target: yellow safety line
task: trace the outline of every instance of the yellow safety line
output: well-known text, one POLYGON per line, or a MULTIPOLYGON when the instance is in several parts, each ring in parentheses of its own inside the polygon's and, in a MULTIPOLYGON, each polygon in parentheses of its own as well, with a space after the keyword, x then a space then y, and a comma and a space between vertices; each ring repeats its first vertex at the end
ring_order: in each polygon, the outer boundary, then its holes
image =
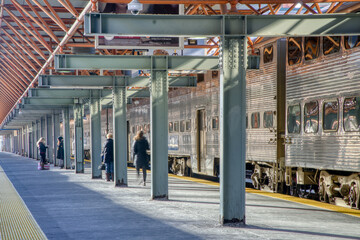
MULTIPOLYGON (((353 216, 358 217, 360 218, 360 210, 353 209, 334 205, 313 200, 301 198, 283 194, 277 193, 267 192, 249 188, 246 188, 246 192, 249 193, 257 194, 270 197, 298 203, 319 208, 325 209, 341 213, 353 216)), ((175 174, 170 174, 168 175, 172 177, 195 182, 214 186, 219 186, 220 184, 219 183, 206 180, 198 179, 190 177, 174 175, 175 174)))
MULTIPOLYGON (((91 162, 91 160, 85 159, 83 160, 86 162, 91 162)), ((76 159, 74 157, 70 157, 71 161, 72 160, 76 159)))
MULTIPOLYGON (((257 190, 256 189, 246 188, 246 192, 249 193, 257 194, 270 197, 298 203, 319 208, 325 209, 341 213, 353 216, 358 217, 360 218, 360 210, 353 209, 334 205, 313 200, 301 198, 283 194, 269 192, 257 190)), ((215 186, 219 186, 221 185, 217 182, 213 182, 208 180, 199 179, 191 177, 174 175, 169 173, 169 176, 172 177, 184 180, 186 180, 203 184, 215 186)), ((131 167, 127 167, 130 169, 134 169, 136 168, 131 167)))
POLYGON ((35 220, 25 204, 8 178, 0 165, 0 231, 0 239, 5 240, 19 239, 24 240, 38 240, 47 239, 47 238, 35 220))

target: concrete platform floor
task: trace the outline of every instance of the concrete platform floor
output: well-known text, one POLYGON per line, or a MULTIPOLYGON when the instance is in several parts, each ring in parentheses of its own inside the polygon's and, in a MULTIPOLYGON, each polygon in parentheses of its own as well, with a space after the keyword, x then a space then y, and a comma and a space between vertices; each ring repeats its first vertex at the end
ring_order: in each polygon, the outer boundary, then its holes
POLYGON ((108 183, 103 180, 91 180, 90 171, 88 167, 85 174, 75 174, 73 170, 64 170, 52 166, 50 171, 37 171, 37 161, 12 154, 0 152, 0 164, 31 212, 48 239, 134 239, 301 239, 360 239, 360 218, 324 209, 308 206, 293 202, 281 200, 257 194, 246 193, 246 226, 241 227, 223 226, 219 225, 219 190, 217 186, 212 186, 175 178, 169 178, 169 201, 156 201, 150 200, 150 175, 146 187, 138 185, 134 170, 129 169, 128 173, 129 181, 129 188, 115 188, 112 183, 108 183))

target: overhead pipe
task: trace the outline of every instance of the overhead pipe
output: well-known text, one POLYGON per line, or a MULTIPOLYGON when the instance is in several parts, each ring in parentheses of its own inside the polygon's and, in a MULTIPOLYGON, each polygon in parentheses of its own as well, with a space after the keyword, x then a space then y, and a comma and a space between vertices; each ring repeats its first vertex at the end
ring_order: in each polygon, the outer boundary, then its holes
MULTIPOLYGON (((42 67, 21 96, 18 100, 10 110, 6 116, 10 115, 9 114, 25 95, 26 95, 30 88, 32 88, 35 83, 40 75, 44 73, 47 67, 53 60, 55 56, 59 52, 61 48, 63 48, 70 39, 75 32, 82 23, 84 19, 85 14, 91 9, 92 4, 90 0, 89 2, 85 7, 70 29, 68 31, 64 37, 59 44, 46 61, 42 67)), ((2 127, 4 124, 4 119, 1 124, 2 127)))

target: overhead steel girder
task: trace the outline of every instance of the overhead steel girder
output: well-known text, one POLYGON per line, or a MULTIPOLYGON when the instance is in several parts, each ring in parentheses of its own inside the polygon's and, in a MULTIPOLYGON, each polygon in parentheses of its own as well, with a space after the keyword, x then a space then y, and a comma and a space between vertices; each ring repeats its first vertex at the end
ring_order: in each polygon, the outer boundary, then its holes
POLYGON ((99 35, 104 36, 108 35, 115 36, 171 36, 175 37, 186 36, 252 36, 257 37, 302 36, 318 36, 341 35, 360 35, 360 14, 326 14, 304 15, 236 15, 232 16, 226 15, 207 16, 181 15, 139 15, 135 16, 131 15, 119 14, 89 13, 85 15, 85 24, 84 26, 86 35, 99 35))
POLYGON ((25 115, 34 115, 45 114, 43 115, 48 114, 58 114, 62 112, 59 110, 46 109, 30 110, 24 109, 20 109, 19 113, 21 113, 25 115))
MULTIPOLYGON (((149 87, 150 83, 150 77, 136 77, 132 78, 128 76, 72 76, 50 75, 39 75, 39 87, 112 87, 114 83, 114 79, 123 84, 124 87, 149 87)), ((196 87, 197 83, 197 78, 193 76, 180 76, 178 77, 169 77, 169 87, 196 87)), ((116 86, 121 86, 120 84, 116 86)))
POLYGON ((76 103, 80 103, 82 102, 81 99, 71 98, 39 98, 41 97, 36 98, 32 97, 33 98, 23 98, 23 102, 24 104, 37 105, 49 105, 53 106, 64 105, 72 105, 76 103))
MULTIPOLYGON (((42 105, 41 108, 43 111, 44 109, 51 110, 60 110, 64 108, 66 108, 69 106, 67 105, 42 105)), ((22 104, 19 106, 21 106, 20 110, 35 110, 39 109, 39 106, 37 105, 22 104)))
MULTIPOLYGON (((74 103, 74 99, 89 98, 92 96, 91 89, 61 89, 41 88, 36 89, 29 89, 29 99, 69 99, 65 103, 73 101, 70 105, 74 103)), ((150 93, 148 89, 139 89, 135 90, 126 90, 126 98, 146 98, 150 97, 150 93)), ((100 90, 101 94, 98 98, 101 98, 103 102, 102 104, 108 104, 112 99, 112 89, 104 89, 100 90)), ((45 102, 44 105, 48 105, 45 102)))
POLYGON ((91 70, 103 69, 106 70, 138 70, 142 69, 165 70, 214 70, 219 69, 219 61, 218 57, 190 56, 134 56, 112 55, 56 55, 54 61, 56 70, 76 69, 91 70))

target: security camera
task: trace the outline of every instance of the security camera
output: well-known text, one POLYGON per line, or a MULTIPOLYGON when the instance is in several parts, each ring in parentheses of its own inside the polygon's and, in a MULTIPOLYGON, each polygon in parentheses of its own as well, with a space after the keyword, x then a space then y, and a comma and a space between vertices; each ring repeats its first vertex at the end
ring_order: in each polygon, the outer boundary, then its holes
POLYGON ((135 15, 139 14, 139 12, 143 10, 143 4, 141 3, 137 0, 132 0, 128 5, 128 10, 130 10, 133 15, 135 15))

